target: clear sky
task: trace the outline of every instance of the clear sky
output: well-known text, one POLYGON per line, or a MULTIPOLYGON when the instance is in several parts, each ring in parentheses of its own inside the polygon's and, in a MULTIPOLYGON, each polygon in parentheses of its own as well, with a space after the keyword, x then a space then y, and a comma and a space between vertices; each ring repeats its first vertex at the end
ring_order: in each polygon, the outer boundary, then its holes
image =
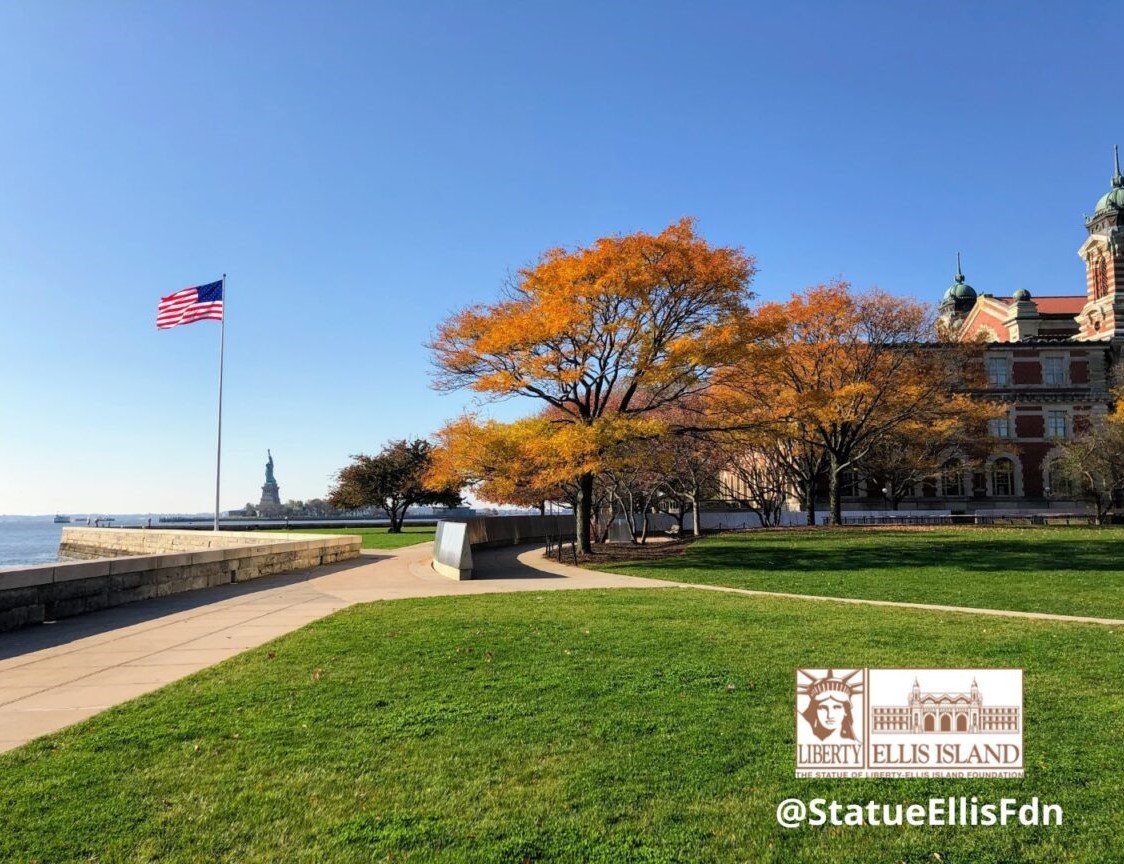
MULTIPOLYGON (((321 497, 351 452, 374 452, 389 438, 429 434, 471 403, 470 397, 432 392, 425 341, 443 318, 462 305, 494 299, 507 274, 551 246, 583 244, 605 234, 658 229, 689 213, 712 243, 743 246, 758 259, 757 294, 774 299, 835 276, 936 302, 950 282, 960 249, 969 283, 985 292, 1083 293, 1083 216, 1110 186, 1112 144, 1124 141, 1114 54, 1124 20, 1124 6, 1104 3, 671 3, 79 2, 0 1, 0 513, 206 511, 213 506, 218 323, 155 330, 158 297, 228 274, 222 507, 259 500, 267 448, 272 448, 282 499, 321 497)), ((506 404, 503 417, 536 407, 506 404)))

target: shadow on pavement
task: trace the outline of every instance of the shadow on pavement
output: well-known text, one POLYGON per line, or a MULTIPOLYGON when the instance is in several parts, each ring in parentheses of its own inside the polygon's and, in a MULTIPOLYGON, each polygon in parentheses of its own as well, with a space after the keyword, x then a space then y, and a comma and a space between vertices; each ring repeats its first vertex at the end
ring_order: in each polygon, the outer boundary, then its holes
POLYGON ((173 615, 273 589, 306 582, 310 579, 369 565, 392 556, 373 554, 366 550, 359 558, 294 573, 263 577, 252 581, 235 583, 138 601, 41 624, 36 624, 0 634, 0 661, 36 651, 59 646, 78 640, 173 615))
POLYGON ((566 579, 565 575, 548 572, 529 566, 518 560, 519 555, 544 548, 540 544, 524 545, 478 550, 473 550, 473 581, 497 580, 534 579, 539 580, 566 579))

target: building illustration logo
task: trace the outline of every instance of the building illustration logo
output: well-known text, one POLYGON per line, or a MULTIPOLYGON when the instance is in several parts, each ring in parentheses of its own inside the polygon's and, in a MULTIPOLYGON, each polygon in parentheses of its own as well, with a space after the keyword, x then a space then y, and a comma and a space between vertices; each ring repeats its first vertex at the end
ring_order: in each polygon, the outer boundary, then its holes
POLYGON ((872 707, 873 731, 889 733, 903 731, 915 733, 938 732, 976 733, 984 731, 1018 732, 1021 713, 1019 706, 983 706, 977 682, 974 677, 967 693, 922 693, 919 680, 916 676, 906 706, 876 706, 872 707))
POLYGON ((1023 743, 1022 670, 1003 669, 808 669, 796 671, 796 777, 1023 777, 1023 743))

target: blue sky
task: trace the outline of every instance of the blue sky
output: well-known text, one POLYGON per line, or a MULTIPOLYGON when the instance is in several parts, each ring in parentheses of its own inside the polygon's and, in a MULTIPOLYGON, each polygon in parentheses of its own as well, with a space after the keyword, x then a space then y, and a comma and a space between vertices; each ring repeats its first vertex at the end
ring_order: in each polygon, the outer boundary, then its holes
MULTIPOLYGON (((582 244, 604 234, 659 229, 688 213, 711 242, 743 246, 758 259, 757 293, 771 299, 837 276, 935 302, 950 282, 959 249, 970 284, 989 292, 1083 293, 1082 217, 1109 187, 1112 145, 1124 139, 1110 57, 1124 18, 1120 5, 1099 3, 783 4, 769 3, 465 3, 0 2, 0 371, 0 513, 206 511, 212 506, 218 325, 209 321, 158 333, 153 321, 159 296, 229 274, 222 507, 258 500, 268 446, 284 499, 322 496, 350 453, 375 451, 389 438, 429 434, 472 401, 431 391, 425 341, 443 318, 462 305, 493 299, 508 273, 552 246, 582 244)), ((495 410, 508 417, 536 406, 508 403, 495 410)))

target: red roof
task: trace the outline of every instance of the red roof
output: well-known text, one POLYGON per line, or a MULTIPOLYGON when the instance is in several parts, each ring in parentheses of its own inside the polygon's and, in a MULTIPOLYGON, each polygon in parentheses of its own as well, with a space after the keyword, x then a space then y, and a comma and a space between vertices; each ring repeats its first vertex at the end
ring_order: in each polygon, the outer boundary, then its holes
MULTIPOLYGON (((1079 315, 1088 299, 1084 294, 1079 296, 1032 296, 1031 301, 1035 303, 1040 313, 1045 314, 1054 314, 1074 316, 1079 315)), ((1004 298, 1003 302, 1009 304, 1015 301, 1011 298, 1004 298)))

